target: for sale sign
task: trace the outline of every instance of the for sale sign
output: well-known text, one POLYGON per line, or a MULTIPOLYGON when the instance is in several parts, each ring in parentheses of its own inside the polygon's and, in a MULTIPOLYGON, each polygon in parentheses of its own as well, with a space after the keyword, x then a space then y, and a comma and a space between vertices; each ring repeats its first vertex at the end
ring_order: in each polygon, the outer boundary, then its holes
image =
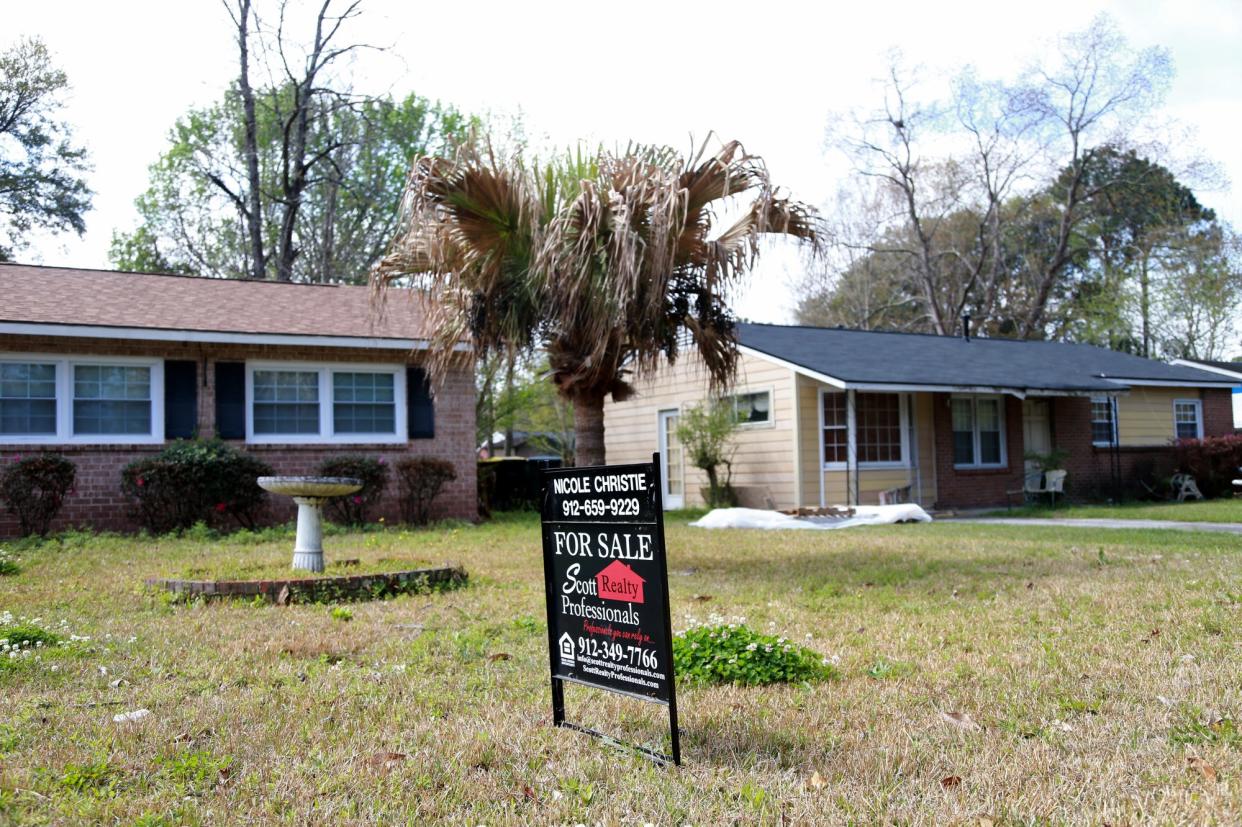
POLYGON ((555 723, 565 726, 562 681, 570 681, 668 705, 673 719, 674 760, 678 758, 666 564, 657 459, 648 464, 546 470, 542 508, 543 546, 555 723))

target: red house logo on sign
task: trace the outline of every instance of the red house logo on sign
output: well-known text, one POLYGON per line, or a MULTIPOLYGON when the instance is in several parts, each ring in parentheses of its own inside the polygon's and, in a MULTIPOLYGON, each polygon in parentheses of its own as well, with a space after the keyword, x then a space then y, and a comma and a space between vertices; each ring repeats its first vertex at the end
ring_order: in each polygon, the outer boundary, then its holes
POLYGON ((644 603, 643 586, 644 581, 632 568, 618 560, 614 560, 612 563, 599 572, 596 576, 597 593, 600 598, 636 603, 644 603))

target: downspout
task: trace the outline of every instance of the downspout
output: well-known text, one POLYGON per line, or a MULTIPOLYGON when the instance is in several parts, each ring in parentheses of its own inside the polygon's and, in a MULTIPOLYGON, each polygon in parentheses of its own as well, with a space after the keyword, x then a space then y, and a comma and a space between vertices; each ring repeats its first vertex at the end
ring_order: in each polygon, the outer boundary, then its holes
POLYGON ((856 391, 848 388, 846 392, 847 410, 847 457, 846 472, 847 494, 847 505, 852 506, 859 505, 859 486, 856 431, 856 391))
POLYGON ((923 499, 923 495, 921 475, 921 463, 919 457, 916 416, 917 412, 915 393, 906 394, 908 433, 908 445, 910 453, 909 459, 911 479, 915 492, 915 502, 921 506, 923 499))
POLYGON ((1120 440, 1119 435, 1120 431, 1119 422, 1119 407, 1116 396, 1109 396, 1112 422, 1111 456, 1110 469, 1114 485, 1114 499, 1119 505, 1122 501, 1122 478, 1120 449, 1119 444, 1120 440))
MULTIPOLYGON (((799 377, 796 371, 790 370, 793 390, 793 409, 794 493, 794 508, 802 508, 804 503, 803 492, 802 459, 802 433, 800 409, 800 400, 799 377)), ((772 406, 775 410, 775 401, 772 406)))

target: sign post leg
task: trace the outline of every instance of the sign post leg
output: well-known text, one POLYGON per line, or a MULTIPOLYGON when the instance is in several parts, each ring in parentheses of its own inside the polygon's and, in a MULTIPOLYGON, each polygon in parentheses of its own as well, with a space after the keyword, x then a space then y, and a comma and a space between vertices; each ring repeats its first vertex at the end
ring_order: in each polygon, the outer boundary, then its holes
MULTIPOLYGON (((674 672, 674 666, 671 660, 673 650, 671 626, 671 609, 669 603, 667 565, 667 557, 666 553, 660 557, 662 598, 665 615, 664 619, 665 649, 671 659, 667 666, 669 674, 669 693, 668 704, 670 719, 672 759, 675 766, 680 766, 680 744, 674 672)), ((659 518, 656 522, 658 548, 666 551, 664 532, 661 463, 660 453, 656 451, 653 455, 652 461, 656 507, 659 512, 659 518)))
POLYGON ((552 687, 553 716, 554 726, 562 726, 565 721, 565 709, 563 683, 554 676, 551 681, 552 687))

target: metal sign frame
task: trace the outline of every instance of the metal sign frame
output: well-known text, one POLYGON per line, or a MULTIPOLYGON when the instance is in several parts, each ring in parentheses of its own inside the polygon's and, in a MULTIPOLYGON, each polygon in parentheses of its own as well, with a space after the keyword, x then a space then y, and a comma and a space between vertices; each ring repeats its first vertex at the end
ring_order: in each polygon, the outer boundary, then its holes
POLYGON ((668 585, 667 560, 664 528, 660 456, 657 451, 649 463, 621 466, 593 466, 571 469, 553 469, 544 471, 541 513, 549 660, 554 725, 586 734, 618 747, 627 747, 662 765, 680 765, 681 759, 668 585), (550 545, 551 523, 572 523, 605 527, 620 524, 602 521, 549 519, 549 505, 552 479, 558 476, 567 476, 575 472, 602 472, 641 469, 647 473, 652 487, 645 493, 653 499, 654 518, 651 524, 654 530, 659 592, 663 602, 663 634, 658 643, 664 653, 667 673, 667 699, 649 696, 590 681, 558 674, 559 657, 558 653, 556 595, 550 545), (564 696, 564 683, 573 683, 635 699, 668 706, 671 741, 671 755, 636 745, 627 744, 610 735, 567 720, 564 696))

